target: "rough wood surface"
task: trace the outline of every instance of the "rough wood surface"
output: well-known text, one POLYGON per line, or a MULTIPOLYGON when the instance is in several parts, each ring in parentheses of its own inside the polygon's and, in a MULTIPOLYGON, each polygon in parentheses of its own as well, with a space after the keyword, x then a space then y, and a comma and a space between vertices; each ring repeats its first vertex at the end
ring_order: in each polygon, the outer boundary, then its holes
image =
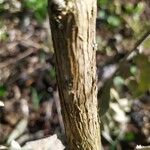
POLYGON ((58 85, 61 102, 62 112, 66 133, 68 144, 68 149, 73 150, 100 150, 100 130, 97 111, 97 88, 96 84, 97 80, 96 75, 96 62, 95 55, 96 51, 95 36, 96 8, 96 0, 49 0, 49 6, 48 6, 52 36, 56 59, 56 66, 58 85))

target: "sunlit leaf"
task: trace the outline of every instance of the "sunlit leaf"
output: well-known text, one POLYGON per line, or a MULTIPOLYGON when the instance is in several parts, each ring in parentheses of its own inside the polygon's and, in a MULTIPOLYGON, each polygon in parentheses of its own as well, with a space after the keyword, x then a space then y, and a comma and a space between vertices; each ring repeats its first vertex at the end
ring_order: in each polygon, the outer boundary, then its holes
POLYGON ((0 103, 0 107, 4 107, 4 104, 1 100, 0 103))
POLYGON ((145 49, 148 48, 150 48, 150 36, 141 44, 143 45, 145 49))
POLYGON ((115 121, 116 121, 120 123, 125 123, 129 120, 124 111, 117 103, 110 103, 110 107, 115 113, 113 117, 114 117, 115 121))
POLYGON ((114 15, 115 16, 112 15, 110 16, 108 16, 107 21, 109 24, 115 27, 117 27, 121 25, 121 21, 120 18, 114 15))
POLYGON ((125 82, 125 81, 121 76, 117 76, 113 79, 113 83, 115 87, 119 90, 121 89, 125 82))
POLYGON ((126 3, 124 7, 126 12, 130 14, 133 13, 134 7, 132 3, 126 3))
POLYGON ((98 12, 98 17, 102 19, 106 19, 107 16, 105 11, 103 10, 102 10, 98 12))
POLYGON ((135 66, 131 66, 130 68, 130 72, 134 75, 138 74, 137 73, 137 67, 135 66))
POLYGON ((138 14, 139 16, 144 10, 144 3, 142 2, 138 2, 140 3, 137 3, 136 7, 134 9, 134 13, 138 14))
POLYGON ((6 0, 0 0, 0 4, 1 4, 6 0))
POLYGON ((139 90, 142 92, 144 92, 150 89, 150 62, 147 56, 140 54, 142 55, 137 55, 136 59, 135 57, 135 62, 139 68, 139 76, 138 80, 139 86, 139 90))

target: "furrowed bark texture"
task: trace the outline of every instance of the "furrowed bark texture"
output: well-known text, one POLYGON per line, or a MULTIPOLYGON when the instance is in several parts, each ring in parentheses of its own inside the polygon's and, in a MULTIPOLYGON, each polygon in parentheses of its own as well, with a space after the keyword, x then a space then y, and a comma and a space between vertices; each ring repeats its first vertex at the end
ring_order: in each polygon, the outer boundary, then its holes
POLYGON ((68 150, 100 150, 100 130, 97 112, 97 91, 96 80, 97 82, 96 73, 96 63, 95 54, 96 50, 95 43, 95 32, 96 10, 96 0, 73 0, 69 1, 57 0, 49 0, 49 6, 48 6, 52 36, 53 44, 55 52, 56 60, 56 67, 59 93, 61 101, 62 113, 68 144, 68 150))

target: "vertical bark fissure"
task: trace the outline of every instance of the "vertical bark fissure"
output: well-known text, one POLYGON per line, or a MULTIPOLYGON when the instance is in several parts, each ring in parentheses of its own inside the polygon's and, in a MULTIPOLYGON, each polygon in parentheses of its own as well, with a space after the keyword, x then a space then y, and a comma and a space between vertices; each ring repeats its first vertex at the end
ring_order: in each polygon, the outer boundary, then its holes
MULTIPOLYGON (((64 81, 60 79, 63 79, 63 72, 61 72, 61 65, 59 64, 66 63, 61 61, 64 60, 57 57, 60 56, 64 56, 58 53, 61 51, 55 51, 56 55, 56 59, 57 67, 55 68, 59 68, 57 70, 57 76, 60 76, 59 78, 57 77, 58 83, 59 85, 58 87, 60 92, 58 93, 60 93, 60 97, 61 99, 65 99, 64 93, 60 91, 65 88, 61 85, 63 84, 59 84, 59 83, 63 83, 64 81)), ((68 122, 68 126, 66 123, 68 129, 71 131, 72 131, 71 128, 70 124, 72 123, 71 118, 67 116, 69 116, 70 115, 68 109, 69 108, 67 102, 68 101, 61 101, 61 106, 63 110, 62 113, 63 111, 64 120, 68 120, 69 124, 68 122)), ((54 44, 56 48, 56 49, 60 49, 57 47, 58 43, 54 38, 53 42, 54 40, 54 44)), ((60 33, 59 35, 64 35, 64 33, 60 33)), ((64 46, 59 46, 61 47, 65 49, 64 46)), ((62 39, 64 39, 63 37, 62 39)))

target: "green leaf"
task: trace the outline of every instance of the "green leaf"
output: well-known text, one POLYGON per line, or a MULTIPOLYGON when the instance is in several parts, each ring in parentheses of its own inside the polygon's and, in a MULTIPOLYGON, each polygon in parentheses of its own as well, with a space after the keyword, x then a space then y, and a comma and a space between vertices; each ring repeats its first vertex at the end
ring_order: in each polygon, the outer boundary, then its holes
POLYGON ((118 76, 114 78, 113 82, 115 87, 119 90, 123 87, 121 86, 124 85, 125 81, 121 76, 118 76))
POLYGON ((135 62, 139 68, 139 75, 138 79, 139 89, 141 92, 145 92, 150 89, 150 62, 147 56, 146 56, 142 54, 138 55, 137 55, 135 59, 135 62))
POLYGON ((121 25, 121 21, 120 18, 114 15, 110 15, 109 17, 108 15, 107 22, 112 26, 117 27, 121 25))
POLYGON ((24 7, 28 9, 29 9, 34 12, 34 15, 37 20, 37 21, 41 22, 42 21, 46 18, 47 10, 47 0, 24 0, 24 7))
POLYGON ((108 2, 108 0, 98 0, 99 5, 102 7, 102 6, 107 4, 108 2))
POLYGON ((129 14, 133 13, 134 7, 135 6, 131 3, 126 3, 124 7, 125 7, 125 11, 129 14))
POLYGON ((0 4, 4 3, 4 0, 0 0, 0 4))
POLYGON ((40 98, 36 89, 34 88, 32 88, 32 100, 33 106, 35 110, 38 110, 40 101, 40 98))
POLYGON ((135 138, 135 134, 131 132, 127 132, 129 133, 126 133, 125 138, 125 140, 129 142, 129 141, 133 141, 135 138))
POLYGON ((53 67, 49 70, 49 74, 51 78, 51 79, 55 80, 56 78, 56 72, 54 67, 53 67))
POLYGON ((1 85, 0 86, 0 97, 5 97, 7 92, 7 90, 5 86, 1 85))
POLYGON ((98 17, 102 19, 106 19, 107 17, 106 12, 103 10, 102 10, 98 12, 98 17))
POLYGON ((131 78, 127 80, 127 85, 132 94, 133 97, 137 97, 141 95, 143 94, 141 93, 143 92, 139 91, 138 86, 139 86, 136 80, 137 79, 131 78))
POLYGON ((138 71, 136 66, 131 66, 130 69, 130 73, 131 71, 132 75, 136 75, 138 71))
POLYGON ((110 97, 110 89, 112 86, 112 82, 113 84, 112 79, 111 77, 110 79, 109 79, 105 82, 103 87, 98 91, 98 103, 99 115, 100 117, 104 115, 108 110, 109 109, 110 97))
POLYGON ((138 14, 139 16, 144 10, 144 3, 142 2, 138 2, 140 3, 137 3, 136 7, 134 9, 134 13, 138 14))

